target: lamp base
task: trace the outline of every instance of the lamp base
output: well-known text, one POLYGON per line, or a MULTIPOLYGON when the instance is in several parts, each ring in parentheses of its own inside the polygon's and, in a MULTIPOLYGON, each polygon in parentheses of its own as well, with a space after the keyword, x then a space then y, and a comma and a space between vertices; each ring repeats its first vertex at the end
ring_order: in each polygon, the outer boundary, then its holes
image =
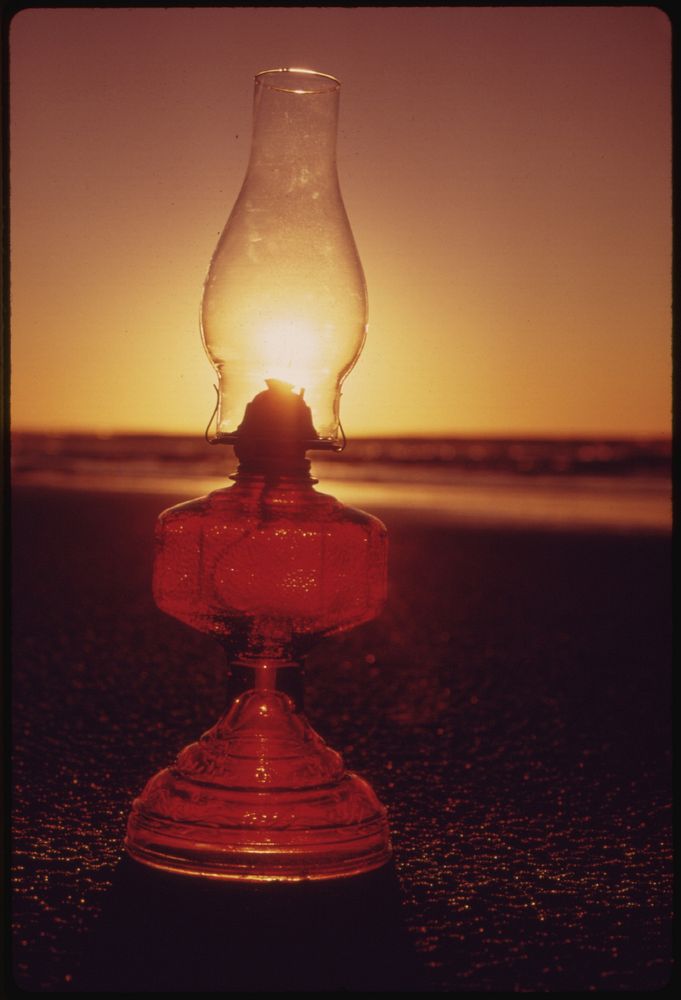
POLYGON ((388 862, 391 852, 386 813, 369 785, 355 774, 345 771, 341 756, 327 746, 296 708, 292 699, 280 690, 254 688, 241 694, 224 717, 198 741, 181 752, 174 765, 155 775, 132 805, 125 846, 133 858, 148 865, 189 875, 238 880, 293 880, 333 878, 367 872, 388 862))

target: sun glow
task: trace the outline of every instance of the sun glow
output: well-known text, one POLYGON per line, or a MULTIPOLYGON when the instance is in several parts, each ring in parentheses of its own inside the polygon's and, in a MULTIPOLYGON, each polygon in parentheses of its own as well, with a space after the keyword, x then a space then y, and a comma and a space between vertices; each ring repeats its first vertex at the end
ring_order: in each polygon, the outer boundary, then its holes
MULTIPOLYGON (((162 9, 25 9, 11 23, 12 423, 19 430, 203 432, 214 404, 213 373, 198 343, 196 313, 209 259, 248 169, 255 50, 264 65, 278 65, 306 39, 304 58, 342 80, 337 173, 369 288, 371 332, 360 361, 343 387, 342 420, 348 434, 669 434, 671 420, 671 260, 670 24, 658 8, 271 8, 266 38, 258 8, 162 9)), ((366 327, 362 282, 341 224, 334 230, 349 262, 341 279, 331 285, 322 241, 308 238, 334 211, 335 186, 319 184, 303 218, 300 184, 284 219, 272 212, 239 211, 222 245, 236 263, 216 281, 202 317, 214 367, 229 381, 235 423, 268 377, 296 384, 310 402, 312 359, 300 342, 313 327, 320 340, 345 344, 327 363, 341 373, 351 366, 366 327), (277 357, 242 394, 239 383, 245 342, 275 346, 277 357)), ((252 177, 246 199, 269 209, 268 194, 252 177)), ((333 89, 309 98, 316 105, 332 98, 333 89)), ((334 433, 331 403, 322 421, 334 433)))
POLYGON ((329 371, 322 348, 324 340, 316 336, 314 324, 291 318, 273 321, 261 327, 254 338, 254 356, 257 360, 256 369, 268 372, 268 377, 290 384, 298 392, 306 390, 320 378, 328 377, 329 371))

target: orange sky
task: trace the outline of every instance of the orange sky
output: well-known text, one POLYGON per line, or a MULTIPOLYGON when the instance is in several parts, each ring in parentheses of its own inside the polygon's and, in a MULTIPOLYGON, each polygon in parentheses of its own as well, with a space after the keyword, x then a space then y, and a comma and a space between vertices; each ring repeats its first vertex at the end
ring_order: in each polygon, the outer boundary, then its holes
POLYGON ((342 81, 338 158, 341 187, 366 275, 369 294, 369 335, 363 355, 346 383, 341 414, 347 433, 666 434, 671 426, 671 192, 670 25, 656 8, 452 8, 25 9, 10 24, 10 105, 12 412, 15 429, 202 432, 214 405, 214 375, 200 342, 198 316, 203 282, 214 247, 244 178, 250 140, 253 75, 261 69, 294 64, 332 73, 342 81))

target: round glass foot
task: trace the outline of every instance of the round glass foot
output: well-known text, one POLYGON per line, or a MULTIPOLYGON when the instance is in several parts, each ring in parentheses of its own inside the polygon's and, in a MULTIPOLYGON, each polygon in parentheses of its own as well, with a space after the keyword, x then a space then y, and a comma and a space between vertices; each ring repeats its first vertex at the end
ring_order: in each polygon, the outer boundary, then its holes
POLYGON ((345 771, 341 757, 328 747, 283 692, 250 690, 237 699, 227 716, 197 742, 181 752, 175 764, 154 776, 134 803, 128 824, 126 848, 135 860, 163 869, 207 877, 249 880, 292 880, 332 878, 366 872, 387 863, 391 853, 386 813, 369 785, 357 775, 345 771))

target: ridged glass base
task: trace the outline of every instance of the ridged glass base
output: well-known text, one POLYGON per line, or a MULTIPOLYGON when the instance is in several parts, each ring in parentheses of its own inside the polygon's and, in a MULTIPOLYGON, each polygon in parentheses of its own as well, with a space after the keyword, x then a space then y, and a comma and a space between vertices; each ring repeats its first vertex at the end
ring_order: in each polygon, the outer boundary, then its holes
POLYGON ((159 868, 206 877, 249 880, 293 880, 333 878, 366 872, 388 862, 391 851, 385 810, 368 784, 358 776, 345 771, 340 755, 325 745, 287 695, 277 690, 250 690, 238 697, 228 714, 201 739, 181 752, 175 764, 154 776, 133 804, 125 845, 134 859, 159 868))

